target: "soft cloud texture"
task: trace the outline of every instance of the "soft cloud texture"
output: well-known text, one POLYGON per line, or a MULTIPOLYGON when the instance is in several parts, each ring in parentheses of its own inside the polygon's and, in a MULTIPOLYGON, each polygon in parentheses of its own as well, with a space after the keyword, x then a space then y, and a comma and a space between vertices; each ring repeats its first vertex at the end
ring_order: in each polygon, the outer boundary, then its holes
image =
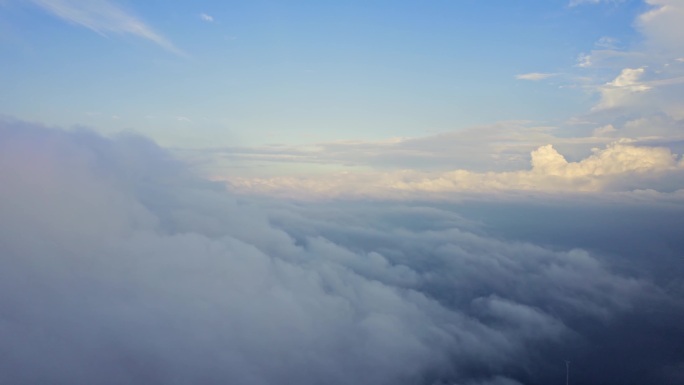
MULTIPOLYGON (((474 172, 462 169, 440 173, 435 173, 407 170, 392 172, 343 173, 339 175, 302 178, 288 177, 277 177, 265 179, 251 178, 240 178, 228 179, 231 185, 238 190, 267 193, 285 194, 289 196, 364 196, 406 198, 416 198, 425 193, 439 194, 442 198, 451 193, 513 191, 517 190, 536 191, 595 192, 612 190, 618 185, 623 189, 657 189, 674 174, 681 175, 684 170, 684 163, 667 148, 636 146, 626 141, 612 143, 603 149, 594 149, 592 155, 577 162, 569 162, 550 145, 541 146, 531 153, 531 169, 523 171, 497 172, 474 172)), ((676 188, 684 188, 681 182, 676 188)))
POLYGON ((526 73, 528 74, 524 74, 516 75, 516 79, 521 80, 537 81, 547 79, 558 75, 559 74, 551 73, 526 73))
POLYGON ((196 161, 200 157, 208 166, 202 171, 215 180, 227 177, 279 176, 278 168, 288 170, 297 167, 310 170, 315 167, 334 173, 346 172, 353 173, 366 172, 370 169, 385 172, 411 169, 423 172, 444 172, 456 169, 480 172, 497 171, 515 171, 525 169, 529 164, 529 154, 537 148, 550 143, 572 160, 586 156, 593 147, 601 147, 620 138, 617 132, 583 137, 558 137, 559 127, 537 126, 525 121, 508 121, 489 125, 416 137, 394 138, 378 141, 347 141, 327 142, 293 146, 277 145, 258 147, 228 147, 206 148, 199 150, 176 150, 179 156, 196 161))
POLYGON ((214 20, 215 19, 211 16, 205 13, 201 13, 200 16, 200 18, 204 21, 209 22, 213 22, 214 20))
POLYGON ((30 0, 35 4, 65 21, 85 27, 103 35, 108 33, 131 34, 151 41, 171 52, 183 55, 183 52, 176 47, 171 42, 140 20, 108 0, 89 0, 85 1, 73 0, 30 0))
POLYGON ((646 0, 645 2, 653 8, 639 16, 637 21, 637 25, 648 40, 648 43, 654 48, 667 55, 684 53, 684 27, 681 22, 684 17, 684 3, 678 0, 646 0))
MULTIPOLYGON (((623 342, 622 318, 640 320, 635 312, 646 304, 664 314, 662 320, 675 319, 680 305, 647 279, 618 273, 593 253, 577 248, 560 249, 490 237, 476 223, 437 207, 332 206, 328 207, 299 206, 273 201, 255 204, 227 193, 219 185, 198 179, 160 148, 140 137, 124 136, 109 140, 85 131, 65 132, 5 120, 0 127, 0 334, 0 379, 6 383, 135 384, 235 383, 254 384, 506 384, 548 382, 563 372, 563 358, 589 358, 607 348, 629 353, 620 343, 596 337, 602 334, 623 342)), ((578 166, 567 165, 548 147, 536 154, 547 174, 607 174, 671 166, 664 151, 617 144, 578 166), (650 163, 637 160, 640 155, 655 160, 650 163)), ((661 367, 679 362, 653 353, 657 361, 635 377, 673 385, 679 372, 660 373, 661 367)), ((587 363, 584 372, 601 379, 619 372, 587 363)), ((656 336, 672 327, 666 320, 663 326, 638 326, 630 334, 648 332, 656 336)), ((665 352, 676 340, 649 339, 637 346, 651 347, 655 340, 665 352)))
POLYGON ((634 69, 628 68, 623 70, 619 76, 601 88, 601 100, 595 108, 596 110, 613 108, 628 105, 629 98, 634 94, 648 91, 652 88, 640 82, 640 78, 644 75, 645 68, 634 69))

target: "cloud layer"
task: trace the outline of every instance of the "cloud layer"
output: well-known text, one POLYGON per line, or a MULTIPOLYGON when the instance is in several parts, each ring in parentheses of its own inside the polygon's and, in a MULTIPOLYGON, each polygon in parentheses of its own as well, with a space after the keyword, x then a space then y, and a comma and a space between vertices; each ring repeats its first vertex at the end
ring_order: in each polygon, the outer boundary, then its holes
POLYGON ((593 154, 577 162, 570 162, 550 145, 541 146, 531 153, 531 169, 522 171, 500 172, 474 172, 466 170, 457 170, 440 173, 434 173, 411 170, 392 172, 342 173, 332 176, 253 178, 239 178, 227 179, 232 187, 239 190, 293 196, 355 196, 403 198, 417 198, 431 193, 440 195, 463 192, 533 191, 588 192, 613 191, 630 191, 638 189, 664 190, 683 189, 682 183, 672 186, 671 179, 674 175, 681 176, 684 172, 684 162, 665 147, 636 146, 628 141, 617 141, 601 149, 594 149, 593 154))
MULTIPOLYGON (((9 383, 134 384, 236 383, 247 384, 297 383, 302 384, 497 384, 538 383, 562 376, 565 355, 585 355, 618 345, 595 336, 626 317, 645 304, 658 311, 678 312, 671 299, 649 280, 617 273, 598 257, 580 249, 560 249, 488 237, 479 226, 451 212, 429 207, 296 207, 283 202, 252 203, 226 193, 220 185, 198 179, 161 149, 139 137, 102 138, 91 133, 51 130, 25 123, 4 121, 0 129, 0 317, 0 381, 9 383)), ((539 151, 548 175, 614 173, 604 151, 579 167, 563 163, 549 147, 539 151)), ((658 371, 673 360, 661 358, 638 378, 657 378, 671 384, 682 371, 675 368, 666 376, 658 371)), ((643 165, 635 156, 619 163, 632 172, 645 167, 661 167, 661 163, 643 165)), ((673 168, 663 151, 646 149, 646 154, 673 168)), ((618 145, 610 151, 623 155, 640 149, 618 145)))

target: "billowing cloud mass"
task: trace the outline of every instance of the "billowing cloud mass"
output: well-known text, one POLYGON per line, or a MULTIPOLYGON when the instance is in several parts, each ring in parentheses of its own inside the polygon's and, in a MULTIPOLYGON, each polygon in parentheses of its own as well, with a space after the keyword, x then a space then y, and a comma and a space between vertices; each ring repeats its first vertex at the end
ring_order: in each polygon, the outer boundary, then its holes
MULTIPOLYGON (((222 185, 199 179, 152 142, 134 135, 107 139, 86 131, 68 132, 5 120, 0 127, 0 366, 1 383, 136 384, 535 384, 557 382, 564 378, 566 358, 575 362, 578 381, 617 384, 657 383, 674 385, 682 380, 682 329, 681 276, 665 279, 660 272, 668 256, 682 252, 675 235, 662 231, 663 243, 675 249, 650 249, 655 255, 606 257, 612 249, 586 243, 569 232, 564 242, 537 244, 499 233, 488 235, 480 217, 467 218, 457 213, 474 207, 450 208, 433 205, 340 204, 315 206, 273 201, 254 201, 226 192, 222 185), (597 361, 610 353, 610 363, 597 361)), ((666 150, 615 144, 578 163, 568 163, 549 146, 536 150, 530 175, 571 178, 680 167, 666 150)), ((662 227, 681 223, 681 206, 665 206, 662 227)), ((520 209, 520 220, 530 220, 533 210, 520 209)), ((660 228, 661 224, 650 223, 638 229, 660 228)), ((559 216, 548 223, 564 222, 559 216)))

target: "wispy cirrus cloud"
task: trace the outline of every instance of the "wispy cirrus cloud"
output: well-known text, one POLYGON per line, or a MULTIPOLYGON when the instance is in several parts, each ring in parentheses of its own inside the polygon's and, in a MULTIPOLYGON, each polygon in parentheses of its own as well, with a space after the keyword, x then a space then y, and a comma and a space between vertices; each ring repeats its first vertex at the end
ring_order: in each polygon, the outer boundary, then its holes
POLYGON ((206 22, 210 22, 208 23, 214 22, 214 18, 212 16, 205 13, 201 13, 200 16, 201 19, 206 22))
POLYGON ((546 79, 557 76, 559 75, 556 73, 538 73, 534 72, 536 73, 529 73, 516 75, 516 79, 520 80, 537 81, 546 79))
POLYGON ((185 55, 185 53, 164 37, 133 15, 127 12, 112 2, 105 0, 30 0, 35 4, 53 15, 70 23, 82 26, 103 35, 108 33, 129 34, 151 41, 170 52, 180 55, 185 55))

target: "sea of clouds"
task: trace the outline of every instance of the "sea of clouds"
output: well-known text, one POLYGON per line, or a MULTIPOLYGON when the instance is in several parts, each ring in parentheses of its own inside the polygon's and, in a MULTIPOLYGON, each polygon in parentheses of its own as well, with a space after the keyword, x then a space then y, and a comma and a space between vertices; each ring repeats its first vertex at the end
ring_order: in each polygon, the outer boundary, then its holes
POLYGON ((497 385, 562 383, 565 379, 565 360, 572 360, 572 381, 603 384, 682 383, 684 376, 683 242, 680 238, 684 210, 679 199, 629 199, 611 203, 592 196, 569 198, 518 197, 507 201, 475 200, 471 202, 359 200, 308 202, 249 197, 227 191, 225 185, 200 178, 171 154, 143 137, 128 135, 106 138, 86 130, 67 131, 19 121, 3 120, 0 129, 0 384, 466 384, 497 385))

